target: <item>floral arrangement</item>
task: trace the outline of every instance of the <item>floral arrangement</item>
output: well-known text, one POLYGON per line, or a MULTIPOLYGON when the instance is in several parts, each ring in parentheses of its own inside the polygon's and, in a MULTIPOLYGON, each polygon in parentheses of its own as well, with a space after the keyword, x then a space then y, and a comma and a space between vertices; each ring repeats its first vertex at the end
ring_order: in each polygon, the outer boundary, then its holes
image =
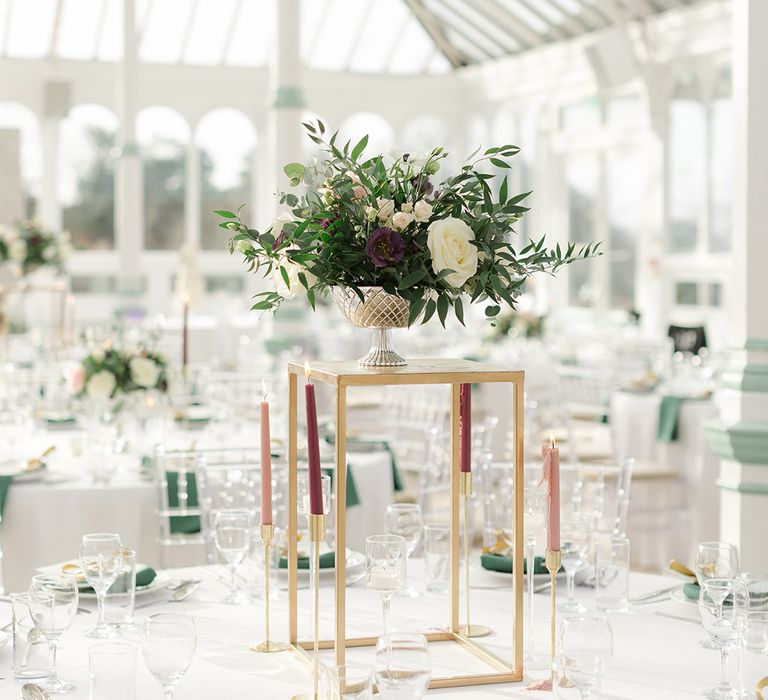
POLYGON ((523 312, 516 310, 504 310, 497 318, 489 338, 493 342, 498 342, 509 336, 523 337, 528 339, 541 337, 543 334, 545 320, 545 316, 535 314, 528 312, 523 312))
POLYGON ((225 221, 219 225, 233 232, 229 251, 242 253, 250 269, 273 279, 275 289, 257 294, 253 310, 276 310, 283 300, 303 291, 314 309, 317 294, 337 285, 350 288, 363 300, 362 286, 379 286, 409 302, 409 325, 418 319, 425 323, 436 313, 443 325, 450 309, 463 324, 465 300, 487 302, 485 313, 490 320, 500 313, 502 302, 512 307, 527 278, 536 271, 553 271, 575 259, 597 255, 597 244, 550 249, 544 248, 544 239, 533 241, 516 250, 510 241, 514 223, 528 210, 522 203, 529 193, 510 195, 506 171, 519 148, 511 144, 487 149, 483 154, 474 153, 458 172, 436 185, 432 182, 447 154, 441 146, 425 154, 389 154, 360 159, 369 141, 366 135, 356 144, 337 145, 338 131, 328 138, 323 122, 303 124, 311 140, 319 146, 322 155, 309 166, 291 162, 284 169, 292 187, 304 186, 304 193, 281 192, 278 201, 291 209, 263 232, 248 227, 237 212, 216 211, 225 221))
POLYGON ((18 222, 15 226, 10 228, 0 227, 0 264, 8 262, 15 263, 20 267, 22 276, 27 275, 42 267, 51 266, 60 271, 63 267, 70 254, 71 247, 68 233, 64 232, 58 235, 44 229, 40 222, 32 220, 18 222))
POLYGON ((168 387, 168 380, 166 372, 167 361, 158 354, 142 349, 134 351, 117 349, 107 344, 94 350, 78 364, 74 366, 68 377, 68 387, 71 394, 77 396, 86 396, 92 399, 107 399, 118 395, 143 390, 157 390, 165 393, 168 387))

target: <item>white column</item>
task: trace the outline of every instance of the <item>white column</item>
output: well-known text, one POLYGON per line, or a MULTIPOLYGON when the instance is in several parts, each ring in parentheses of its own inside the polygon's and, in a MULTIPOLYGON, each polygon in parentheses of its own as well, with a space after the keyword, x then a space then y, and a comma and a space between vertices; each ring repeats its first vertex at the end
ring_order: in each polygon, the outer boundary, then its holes
POLYGON ((124 0, 123 12, 124 26, 124 50, 123 59, 117 66, 116 101, 120 123, 118 135, 120 154, 116 164, 115 181, 115 241, 119 262, 119 281, 121 289, 128 291, 135 289, 141 275, 141 255, 144 238, 143 176, 141 159, 136 141, 137 86, 138 42, 135 25, 135 0, 124 0))
POLYGON ((722 458, 719 483, 721 490, 720 537, 741 547, 742 569, 763 571, 768 565, 768 550, 763 537, 768 528, 768 317, 764 303, 768 296, 768 277, 765 266, 768 255, 768 175, 764 165, 768 156, 768 85, 763 70, 768 63, 768 4, 763 0, 733 0, 733 93, 734 129, 733 248, 734 272, 731 281, 734 303, 731 309, 731 337, 738 348, 732 363, 723 370, 718 398, 721 418, 707 427, 710 447, 722 458))
POLYGON ((200 245, 201 190, 200 173, 200 154, 193 136, 187 146, 186 157, 185 207, 184 216, 184 241, 200 245))
POLYGON ((43 117, 41 125, 43 163, 39 217, 44 227, 53 231, 60 231, 62 227, 62 213, 60 201, 58 195, 58 160, 60 119, 56 117, 43 117))
MULTIPOLYGON (((272 99, 268 122, 266 146, 267 152, 267 166, 264 171, 266 177, 263 185, 266 192, 272 194, 287 187, 287 180, 283 172, 284 165, 290 162, 301 162, 301 118, 304 105, 300 48, 299 0, 280 0, 277 4, 275 48, 271 64, 272 99)), ((278 206, 275 197, 264 201, 267 207, 260 218, 268 220, 276 214, 278 206)))

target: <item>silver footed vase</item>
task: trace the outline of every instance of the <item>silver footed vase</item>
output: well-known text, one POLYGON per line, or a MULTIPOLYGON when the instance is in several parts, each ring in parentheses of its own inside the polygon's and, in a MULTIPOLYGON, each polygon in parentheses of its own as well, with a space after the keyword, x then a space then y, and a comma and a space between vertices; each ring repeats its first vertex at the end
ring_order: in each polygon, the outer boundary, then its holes
POLYGON ((332 297, 346 317, 355 327, 373 329, 372 345, 367 354, 357 360, 361 367, 399 367, 406 366, 408 362, 395 351, 390 332, 395 329, 408 327, 409 303, 400 297, 386 292, 382 287, 374 286, 358 287, 364 296, 362 300, 352 288, 336 286, 332 288, 332 297))

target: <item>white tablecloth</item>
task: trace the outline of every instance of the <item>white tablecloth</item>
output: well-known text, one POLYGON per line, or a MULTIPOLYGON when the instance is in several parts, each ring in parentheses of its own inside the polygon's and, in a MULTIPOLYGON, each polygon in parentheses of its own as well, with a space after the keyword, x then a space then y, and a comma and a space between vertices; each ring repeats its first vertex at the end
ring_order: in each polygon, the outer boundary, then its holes
MULTIPOLYGON (((223 585, 208 571, 196 570, 172 571, 172 575, 203 578, 203 586, 189 601, 143 608, 136 613, 139 623, 148 612, 167 610, 191 612, 197 626, 198 644, 193 664, 178 686, 178 700, 242 699, 283 700, 311 688, 309 669, 291 652, 265 655, 248 651, 245 646, 263 638, 263 605, 227 606, 214 602, 224 594, 223 585)), ((610 700, 680 700, 696 698, 719 682, 719 653, 702 648, 698 642, 707 636, 697 620, 697 610, 694 604, 670 602, 634 607, 630 613, 611 615, 615 652, 603 685, 603 697, 610 700), (680 616, 686 620, 663 618, 658 613, 680 616)), ((83 635, 94 624, 96 615, 81 614, 61 641, 59 660, 60 676, 77 684, 70 700, 85 700, 88 696, 88 649, 96 642, 83 635)), ((473 609, 477 622, 491 626, 495 634, 484 639, 489 648, 509 658, 511 633, 510 589, 473 589, 473 609)), ((426 593, 417 599, 393 598, 392 626, 400 630, 419 631, 446 624, 448 598, 426 593)), ((381 622, 378 596, 360 584, 347 589, 347 634, 378 634, 381 622)), ((434 644, 429 647, 435 675, 457 674, 486 668, 455 644, 434 644)), ((524 691, 522 683, 429 691, 428 698, 517 698, 552 697, 524 691)), ((546 652, 549 629, 549 595, 536 595, 536 629, 539 651, 546 652)), ((0 698, 18 698, 18 686, 12 678, 10 647, 0 649, 0 698)), ((139 653, 137 700, 161 698, 160 685, 150 676, 139 653)), ((629 584, 633 596, 671 585, 670 578, 633 573, 629 584)), ((287 609, 285 595, 272 603, 272 629, 274 639, 286 639, 287 609)), ((324 586, 321 592, 321 635, 331 635, 333 620, 333 589, 324 586)), ((747 688, 753 688, 756 680, 767 673, 765 658, 746 654, 744 675, 747 688)), ((300 590, 300 624, 309 627, 309 590, 300 590)), ((371 664, 372 649, 348 649, 348 660, 371 664)), ((591 589, 577 588, 577 595, 591 607, 594 593, 591 589)), ((125 632, 126 639, 140 643, 140 627, 125 632)), ((420 568, 417 560, 408 568, 418 585, 420 568)), ((0 602, 3 619, 10 617, 10 605, 0 602)), ((324 652, 323 659, 332 659, 332 652, 324 652)), ((566 595, 562 585, 557 596, 566 595)))
MULTIPOLYGON (((660 509, 664 504, 686 518, 681 518, 674 529, 651 544, 654 549, 643 556, 646 560, 655 559, 665 564, 672 555, 692 562, 693 550, 698 542, 719 539, 719 492, 716 483, 718 477, 719 461, 709 450, 704 436, 703 423, 717 414, 713 400, 692 399, 683 401, 680 409, 677 440, 673 442, 660 442, 657 437, 661 396, 656 393, 638 394, 626 392, 615 392, 611 398, 610 423, 616 454, 637 459, 638 465, 630 515, 630 526, 634 515, 636 525, 644 507, 660 509), (671 493, 669 482, 658 481, 653 493, 643 493, 651 487, 641 484, 644 469, 649 468, 651 462, 655 471, 666 471, 682 479, 682 492, 671 493), (642 501, 642 507, 634 507, 642 501)), ((647 520, 657 519, 657 514, 649 511, 647 520)), ((641 541, 638 535, 633 541, 641 541)))
MULTIPOLYGON (((89 532, 118 532, 125 544, 137 550, 141 561, 154 566, 159 566, 160 554, 157 539, 159 532, 156 515, 157 494, 154 482, 141 478, 138 469, 138 459, 127 457, 120 471, 108 485, 95 485, 85 472, 84 459, 72 457, 71 440, 81 438, 73 431, 38 434, 35 447, 30 447, 29 454, 38 454, 51 444, 59 446, 51 460, 50 477, 39 482, 13 483, 9 489, 2 526, 3 573, 5 590, 16 591, 25 589, 36 568, 44 564, 68 559, 77 555, 81 536, 89 532)), ((366 535, 383 532, 386 507, 394 498, 390 455, 386 452, 349 453, 349 461, 361 504, 348 510, 347 545, 353 549, 364 552, 366 535)), ((186 563, 199 563, 197 551, 186 563)), ((174 557, 169 561, 184 563, 174 557)), ((191 439, 187 433, 185 445, 191 439)))

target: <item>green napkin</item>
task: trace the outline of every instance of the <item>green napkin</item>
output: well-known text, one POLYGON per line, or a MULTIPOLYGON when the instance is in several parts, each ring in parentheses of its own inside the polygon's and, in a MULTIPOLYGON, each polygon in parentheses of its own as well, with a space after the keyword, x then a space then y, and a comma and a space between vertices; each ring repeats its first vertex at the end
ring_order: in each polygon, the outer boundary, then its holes
MULTIPOLYGON (((201 528, 199 515, 188 515, 186 516, 171 516, 170 521, 170 529, 172 534, 195 534, 199 533, 201 528)), ((166 474, 168 485, 168 499, 170 508, 179 508, 178 485, 179 473, 174 471, 168 471, 166 474)), ((199 506, 197 491, 196 479, 194 473, 187 473, 187 507, 195 507, 199 506)))
POLYGON ((403 491, 405 488, 400 474, 395 455, 391 447, 387 441, 349 439, 347 444, 353 448, 355 444, 364 445, 378 446, 383 450, 389 453, 391 460, 392 477, 393 481, 393 487, 396 492, 403 491))
POLYGON ((13 477, 9 475, 2 475, 0 478, 0 519, 2 519, 4 515, 4 511, 6 500, 8 493, 13 477))
MULTIPOLYGON (((359 505, 360 501, 352 471, 349 465, 347 465, 346 498, 346 508, 359 505)), ((333 488, 333 481, 334 469, 330 468, 323 468, 322 472, 330 477, 331 481, 331 488, 333 488)))
MULTIPOLYGON (((330 551, 321 554, 319 560, 320 568, 333 568, 335 565, 335 551, 330 551)), ((309 557, 298 557, 297 563, 298 569, 309 569, 309 557)), ((287 557, 281 557, 279 561, 279 569, 288 569, 288 562, 287 557)))
POLYGON ((678 426, 680 409, 684 399, 676 396, 663 396, 660 403, 657 439, 662 442, 675 442, 678 438, 678 426))
POLYGON ((700 593, 700 588, 699 584, 694 582, 684 583, 683 590, 684 594, 688 599, 693 600, 698 600, 700 593))
MULTIPOLYGON (((511 574, 513 570, 513 566, 512 557, 493 553, 481 554, 481 564, 483 568, 492 571, 511 574)), ((534 574, 545 574, 549 573, 545 564, 545 558, 537 555, 534 559, 534 574)), ((527 562, 524 560, 524 573, 527 573, 527 562)))
MULTIPOLYGON (((156 571, 150 567, 146 565, 137 564, 135 573, 136 587, 139 588, 150 585, 156 577, 156 571)), ((117 593, 122 593, 127 591, 128 585, 128 573, 121 573, 110 587, 108 592, 117 593)), ((78 590, 82 593, 94 593, 93 589, 89 586, 81 586, 78 590)))

